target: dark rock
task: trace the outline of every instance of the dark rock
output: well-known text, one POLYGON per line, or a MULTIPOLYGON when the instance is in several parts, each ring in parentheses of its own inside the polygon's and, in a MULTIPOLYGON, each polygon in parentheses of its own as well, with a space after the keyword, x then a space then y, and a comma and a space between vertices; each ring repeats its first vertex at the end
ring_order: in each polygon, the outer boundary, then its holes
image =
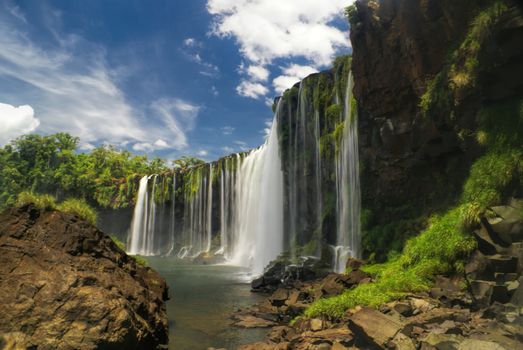
POLYGON ((167 287, 163 278, 154 270, 140 265, 116 246, 108 236, 75 216, 54 211, 40 211, 32 206, 26 206, 0 214, 0 298, 2 302, 2 316, 0 320, 0 333, 4 339, 15 339, 17 348, 43 348, 91 349, 95 348, 156 349, 167 343, 167 317, 164 303, 167 298, 167 287))

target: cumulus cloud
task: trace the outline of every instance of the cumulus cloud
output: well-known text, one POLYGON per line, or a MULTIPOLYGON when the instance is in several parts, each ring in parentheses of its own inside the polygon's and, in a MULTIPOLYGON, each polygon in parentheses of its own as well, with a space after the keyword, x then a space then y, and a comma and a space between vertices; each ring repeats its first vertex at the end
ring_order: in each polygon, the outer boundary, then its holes
POLYGON ((267 87, 260 83, 244 80, 238 85, 236 89, 237 93, 241 96, 254 98, 258 98, 266 95, 269 91, 267 87))
POLYGON ((0 103, 0 146, 4 145, 13 139, 24 134, 30 133, 36 130, 36 128, 40 125, 40 121, 34 117, 34 111, 31 106, 27 105, 16 107, 9 104, 0 103))
POLYGON ((317 69, 313 67, 309 66, 305 66, 294 64, 282 69, 283 74, 279 76, 273 80, 273 86, 276 92, 281 94, 287 89, 291 88, 295 84, 312 73, 316 73, 317 69))
POLYGON ((208 155, 208 151, 204 150, 199 150, 197 153, 198 156, 202 156, 203 157, 208 155))
MULTIPOLYGON (((342 16, 344 8, 355 0, 331 0, 327 1, 309 0, 207 0, 207 10, 214 18, 211 34, 223 38, 227 37, 232 38, 237 42, 241 54, 251 67, 265 67, 277 59, 290 59, 299 58, 308 62, 310 66, 321 67, 330 64, 333 57, 339 50, 349 48, 349 36, 331 23, 342 16)), ((252 88, 255 81, 263 81, 263 75, 258 75, 254 72, 246 70, 251 86, 243 80, 237 90, 240 95, 255 98, 260 98, 270 92, 257 86, 256 93, 244 93, 247 86, 252 88)))

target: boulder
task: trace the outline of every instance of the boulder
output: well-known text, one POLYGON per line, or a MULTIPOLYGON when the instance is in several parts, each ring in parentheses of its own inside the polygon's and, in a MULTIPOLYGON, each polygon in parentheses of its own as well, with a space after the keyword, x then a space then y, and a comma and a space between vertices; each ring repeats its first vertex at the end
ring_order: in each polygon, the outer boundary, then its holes
POLYGON ((168 340, 168 325, 165 303, 168 297, 167 285, 162 277, 152 269, 140 265, 123 251, 104 233, 76 216, 55 211, 41 211, 30 204, 0 214, 0 299, 2 303, 2 316, 0 320, 0 337, 17 348, 37 348, 90 349, 99 348, 152 349, 161 348, 168 340))
POLYGON ((394 338, 403 327, 404 325, 394 318, 383 314, 376 310, 368 308, 362 308, 351 316, 349 320, 349 328, 357 337, 359 336, 366 340, 369 343, 380 348, 386 348, 387 344, 394 338))

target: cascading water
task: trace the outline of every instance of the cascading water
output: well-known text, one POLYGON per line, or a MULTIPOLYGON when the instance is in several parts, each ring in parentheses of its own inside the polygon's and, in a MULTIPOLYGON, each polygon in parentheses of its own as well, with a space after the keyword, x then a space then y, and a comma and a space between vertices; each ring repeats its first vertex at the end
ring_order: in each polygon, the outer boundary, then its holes
POLYGON ((361 200, 359 174, 358 133, 358 123, 356 111, 352 108, 352 95, 353 79, 351 73, 348 79, 345 95, 343 137, 341 143, 341 149, 336 160, 337 214, 337 234, 336 245, 334 248, 334 271, 340 273, 344 271, 346 263, 349 257, 360 257, 361 230, 360 223, 361 200))
MULTIPOLYGON (((141 179, 129 239, 129 252, 133 254, 154 255, 176 255, 182 258, 199 256, 204 259, 217 257, 236 264, 251 267, 253 274, 259 274, 268 263, 284 250, 289 251, 291 259, 311 255, 321 258, 326 246, 333 245, 333 270, 342 272, 349 256, 360 256, 360 208, 357 119, 351 105, 352 75, 346 84, 341 82, 348 74, 350 66, 340 66, 333 75, 314 75, 296 86, 279 99, 270 133, 263 146, 248 153, 237 153, 207 164, 197 163, 178 167, 169 174, 152 175, 141 179)), ((325 254, 323 258, 330 258, 331 254, 325 254)))
MULTIPOLYGON (((133 220, 131 226, 131 235, 128 243, 129 249, 129 253, 135 255, 137 254, 142 255, 152 255, 150 250, 152 237, 155 233, 150 229, 154 227, 154 219, 149 215, 156 210, 150 207, 150 204, 148 190, 148 183, 151 176, 145 176, 140 181, 136 204, 134 211, 133 220)), ((155 175, 152 176, 156 179, 155 175)), ((154 189, 153 191, 153 197, 154 195, 154 189)))
POLYGON ((279 145, 277 133, 277 118, 275 118, 268 137, 264 145, 257 149, 250 152, 241 164, 236 189, 237 198, 236 203, 236 214, 238 235, 236 240, 233 244, 232 262, 242 266, 249 266, 254 275, 261 274, 266 265, 283 251, 283 176, 279 151, 279 145))

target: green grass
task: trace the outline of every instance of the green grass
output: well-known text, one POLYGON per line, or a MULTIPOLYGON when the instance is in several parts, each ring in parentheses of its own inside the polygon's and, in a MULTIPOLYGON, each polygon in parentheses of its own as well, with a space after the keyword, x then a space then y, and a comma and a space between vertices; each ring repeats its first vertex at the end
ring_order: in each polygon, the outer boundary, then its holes
POLYGON ((462 270, 462 261, 475 247, 475 240, 469 235, 464 232, 461 220, 461 207, 453 209, 441 216, 435 216, 431 220, 428 228, 418 236, 411 239, 407 242, 402 254, 387 263, 371 265, 364 267, 365 271, 372 274, 376 281, 372 283, 361 285, 354 289, 350 289, 338 296, 317 301, 308 308, 304 314, 308 317, 315 317, 322 316, 330 318, 340 318, 349 309, 359 305, 375 307, 411 292, 426 291, 433 285, 433 275, 462 270))
POLYGON ((85 200, 71 198, 64 201, 57 206, 57 209, 62 212, 76 215, 82 219, 88 222, 92 225, 96 225, 97 219, 97 213, 92 207, 87 204, 85 200))
POLYGON ((97 217, 96 211, 83 200, 81 199, 68 199, 58 204, 54 196, 46 194, 38 194, 31 192, 21 192, 18 196, 16 205, 21 206, 29 204, 34 204, 39 210, 57 210, 65 213, 74 214, 87 221, 92 225, 96 225, 97 217))
POLYGON ((57 208, 56 200, 53 196, 46 194, 37 194, 33 192, 21 192, 18 196, 16 205, 21 206, 29 204, 34 204, 38 209, 43 210, 53 210, 57 208))

